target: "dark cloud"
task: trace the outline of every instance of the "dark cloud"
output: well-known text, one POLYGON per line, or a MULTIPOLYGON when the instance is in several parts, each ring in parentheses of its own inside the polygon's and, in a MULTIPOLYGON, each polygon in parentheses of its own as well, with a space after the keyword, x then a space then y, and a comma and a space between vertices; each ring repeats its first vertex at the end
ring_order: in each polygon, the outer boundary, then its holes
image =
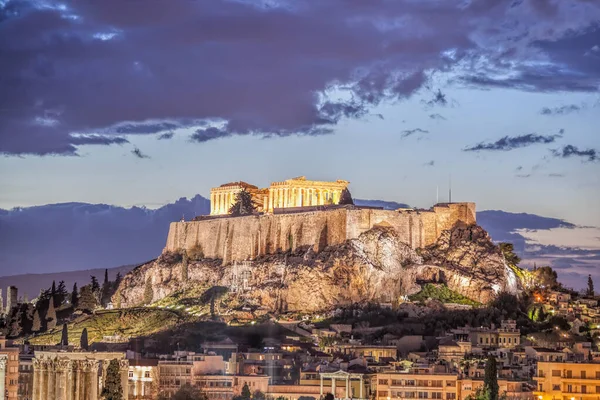
POLYGON ((522 178, 528 178, 532 176, 531 174, 518 174, 514 176, 517 176, 515 177, 522 178))
MULTIPOLYGON (((515 4, 512 0, 427 2, 374 0, 366 2, 344 0, 281 2, 265 7, 249 1, 176 1, 165 7, 160 1, 141 2, 114 0, 72 2, 7 0, 0 2, 0 74, 3 84, 0 93, 0 154, 76 155, 77 147, 70 142, 71 134, 131 135, 165 133, 184 127, 196 129, 207 126, 193 121, 218 121, 228 125, 227 135, 257 134, 263 137, 326 134, 343 118, 363 118, 377 104, 402 100, 414 94, 438 72, 451 72, 477 87, 495 86, 522 88, 526 90, 597 90, 600 74, 594 50, 598 32, 591 29, 597 21, 600 5, 595 1, 565 0, 548 7, 527 1, 515 4)), ((435 106, 452 104, 439 89, 428 103, 435 106)), ((209 137, 212 130, 194 136, 209 137)))
POLYGON ((569 105, 566 105, 558 107, 548 108, 550 107, 544 107, 540 112, 540 114, 545 115, 562 115, 569 114, 575 112, 581 111, 581 107, 573 104, 569 105))
POLYGON ((433 98, 428 101, 424 101, 424 105, 425 104, 431 107, 437 105, 441 106, 445 106, 448 105, 448 101, 445 94, 439 89, 438 90, 438 91, 434 93, 433 98))
POLYGON ((433 160, 431 160, 423 164, 425 166, 433 166, 435 165, 435 161, 433 160))
POLYGON ((174 132, 167 132, 158 136, 157 140, 167 140, 173 138, 174 134, 174 132))
POLYGON ((83 135, 79 136, 72 136, 70 139, 70 143, 77 146, 82 145, 106 145, 117 144, 122 145, 130 142, 128 140, 122 137, 115 137, 100 135, 83 135))
POLYGON ((436 114, 430 114, 429 117, 430 119, 437 120, 445 120, 447 119, 443 116, 439 114, 435 113, 436 114))
POLYGON ((533 134, 520 135, 512 137, 506 136, 494 142, 488 143, 480 143, 474 146, 463 149, 463 151, 508 151, 540 143, 544 144, 553 143, 561 135, 550 135, 546 136, 531 133, 533 134))
POLYGON ((133 148, 135 149, 130 152, 138 158, 143 159, 151 158, 149 156, 143 153, 140 149, 136 147, 137 148, 133 148))
POLYGON ((548 176, 549 177, 561 178, 565 176, 564 174, 556 173, 549 173, 548 176))
POLYGON ((589 148, 587 149, 581 150, 577 147, 573 145, 566 145, 561 148, 552 150, 552 153, 555 157, 564 158, 581 157, 585 159, 584 161, 591 162, 596 162, 599 158, 597 150, 589 148))
POLYGON ((515 170, 518 171, 520 171, 524 168, 522 166, 518 166, 515 170))
POLYGON ((402 133, 401 137, 403 138, 416 134, 426 134, 430 131, 419 128, 414 128, 416 129, 404 130, 402 133))
POLYGON ((195 131, 195 133, 190 136, 190 140, 197 142, 204 142, 216 139, 227 137, 232 135, 232 133, 224 129, 213 127, 208 127, 210 128, 199 129, 195 131))

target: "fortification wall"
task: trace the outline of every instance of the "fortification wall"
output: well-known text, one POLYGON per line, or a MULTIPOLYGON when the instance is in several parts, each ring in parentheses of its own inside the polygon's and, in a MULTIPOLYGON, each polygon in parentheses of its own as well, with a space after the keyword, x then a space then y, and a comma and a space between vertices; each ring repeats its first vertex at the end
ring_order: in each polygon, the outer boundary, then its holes
POLYGON ((389 226, 396 230, 401 240, 413 248, 423 247, 435 242, 443 230, 451 229, 458 222, 469 224, 475 224, 475 203, 454 203, 437 205, 431 210, 424 211, 410 210, 395 211, 354 207, 284 214, 273 214, 218 218, 185 222, 175 222, 170 225, 165 251, 175 251, 179 249, 188 249, 200 244, 206 258, 222 259, 224 264, 235 261, 250 260, 262 255, 295 249, 300 246, 314 246, 315 251, 321 251, 325 246, 340 244, 349 239, 356 238, 362 233, 376 226, 389 226))

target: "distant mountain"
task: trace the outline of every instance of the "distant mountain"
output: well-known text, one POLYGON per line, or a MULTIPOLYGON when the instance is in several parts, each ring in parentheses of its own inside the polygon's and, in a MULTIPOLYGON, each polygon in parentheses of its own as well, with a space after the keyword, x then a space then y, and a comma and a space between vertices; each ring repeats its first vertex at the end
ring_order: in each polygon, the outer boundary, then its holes
POLYGON ((28 273, 47 273, 63 271, 102 268, 110 268, 120 265, 135 264, 158 256, 165 244, 170 222, 179 220, 183 217, 190 219, 196 215, 207 214, 210 210, 210 201, 198 195, 190 199, 182 198, 173 203, 154 210, 141 207, 126 208, 101 204, 71 203, 54 204, 0 211, 0 275, 10 275, 28 273))
MULTIPOLYGON (((50 274, 62 271, 100 270, 118 265, 134 265, 158 256, 165 244, 170 222, 177 221, 184 217, 188 220, 197 215, 209 214, 211 202, 199 194, 190 199, 183 198, 157 209, 138 207, 126 208, 101 204, 71 203, 56 204, 7 210, 0 210, 0 276, 35 273, 50 274)), ((559 260, 556 247, 529 244, 519 230, 546 230, 563 227, 576 228, 573 224, 558 219, 529 214, 510 213, 498 210, 477 212, 478 223, 489 232, 494 241, 512 241, 518 253, 526 259, 552 264, 561 262, 562 273, 576 274, 573 279, 579 281, 580 270, 571 270, 565 263, 565 254, 575 254, 576 249, 562 248, 559 260)), ((83 276, 67 277, 62 272, 59 277, 48 277, 25 275, 23 282, 40 279, 45 282, 39 287, 46 287, 53 279, 69 281, 84 279, 86 283, 92 272, 86 271, 83 276)), ((354 199, 357 205, 381 207, 387 209, 408 208, 407 204, 387 201, 354 199)), ((5 288, 8 281, 0 278, 0 287, 5 288)), ((39 288, 32 293, 37 296, 39 288)), ((589 257, 597 253, 585 254, 589 257)))
MULTIPOLYGON (((79 288, 91 282, 89 277, 94 276, 102 283, 104 278, 105 269, 91 269, 89 270, 67 271, 51 273, 31 274, 16 275, 0 277, 0 286, 3 290, 3 299, 6 300, 6 287, 15 285, 18 289, 18 296, 23 299, 26 295, 29 301, 38 296, 40 289, 46 289, 51 287, 53 280, 57 284, 63 279, 69 292, 71 291, 75 282, 76 282, 79 288)), ((129 265, 113 268, 108 268, 109 280, 114 280, 116 274, 120 272, 124 276, 137 265, 129 265)))

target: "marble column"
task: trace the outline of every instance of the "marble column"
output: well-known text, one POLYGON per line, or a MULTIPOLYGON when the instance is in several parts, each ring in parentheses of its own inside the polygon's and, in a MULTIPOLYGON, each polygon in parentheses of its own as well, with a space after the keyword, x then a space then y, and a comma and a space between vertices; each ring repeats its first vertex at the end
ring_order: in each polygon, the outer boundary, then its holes
POLYGON ((350 388, 350 380, 349 376, 347 377, 346 378, 346 399, 349 399, 351 397, 350 388))
POLYGON ((360 379, 360 388, 359 386, 360 397, 362 400, 363 396, 363 376, 361 376, 360 379))
POLYGON ((323 377, 324 376, 320 375, 320 396, 322 399, 323 395, 323 377))
POLYGON ((334 377, 332 377, 331 379, 332 383, 331 381, 331 387, 332 393, 335 399, 336 395, 336 382, 334 377))
MULTIPOLYGON (((38 360, 34 358, 32 363, 33 367, 33 390, 32 397, 33 395, 33 400, 39 400, 40 398, 39 390, 40 378, 40 373, 39 360, 38 360)), ((0 376, 2 372, 0 370, 0 376)), ((3 384, 1 383, 0 383, 1 386, 3 384)))

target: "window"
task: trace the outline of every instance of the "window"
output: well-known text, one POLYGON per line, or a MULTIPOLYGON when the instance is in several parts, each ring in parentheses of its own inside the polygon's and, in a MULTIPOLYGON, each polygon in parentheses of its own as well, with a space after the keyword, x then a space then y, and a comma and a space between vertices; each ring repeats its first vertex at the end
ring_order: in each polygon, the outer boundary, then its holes
POLYGON ((566 373, 566 378, 572 378, 572 370, 567 370, 566 373))
POLYGON ((489 338, 486 337, 485 342, 487 345, 489 342, 489 338))
POLYGON ((480 344, 484 343, 483 342, 483 338, 481 336, 480 338, 480 344))
POLYGON ((587 394, 587 389, 586 385, 582 385, 581 388, 581 393, 585 394, 586 392, 587 394))
POLYGON ((434 399, 442 399, 442 393, 440 392, 434 392, 432 393, 431 394, 431 398, 434 399))
POLYGON ((600 371, 596 371, 596 379, 600 379, 600 371))
POLYGON ((415 386, 415 380, 406 380, 406 386, 415 386))
POLYGON ((145 371, 144 377, 146 378, 150 378, 150 371, 145 371))
POLYGON ((552 390, 555 391, 560 391, 561 389, 561 388, 560 384, 556 384, 552 385, 552 390))
POLYGON ((386 379, 379 379, 378 382, 379 385, 388 385, 388 380, 386 379))
POLYGON ((511 339, 509 336, 508 341, 508 343, 511 344, 511 339))
POLYGON ((449 387, 456 387, 456 381, 446 381, 446 386, 449 387))
POLYGON ((456 393, 447 393, 446 395, 446 399, 449 400, 455 400, 456 398, 456 393))
POLYGON ((421 399, 428 399, 428 393, 426 392, 418 392, 418 398, 421 399))
POLYGON ((600 393, 600 386, 596 386, 596 393, 600 393))
POLYGON ((129 371, 128 374, 129 378, 133 378, 133 371, 129 371))
POLYGON ((581 371, 581 377, 582 379, 586 379, 586 371, 581 371))
MULTIPOLYGON (((567 391, 568 393, 572 393, 573 392, 572 385, 567 385, 567 391)), ((541 389, 540 391, 542 391, 541 389)))
POLYGON ((378 391, 378 397, 387 397, 388 393, 387 391, 378 391))
POLYGON ((401 380, 398 380, 392 379, 391 384, 393 386, 401 386, 401 380))
POLYGON ((561 375, 561 371, 559 370, 552 370, 552 376, 556 377, 560 377, 561 375))

